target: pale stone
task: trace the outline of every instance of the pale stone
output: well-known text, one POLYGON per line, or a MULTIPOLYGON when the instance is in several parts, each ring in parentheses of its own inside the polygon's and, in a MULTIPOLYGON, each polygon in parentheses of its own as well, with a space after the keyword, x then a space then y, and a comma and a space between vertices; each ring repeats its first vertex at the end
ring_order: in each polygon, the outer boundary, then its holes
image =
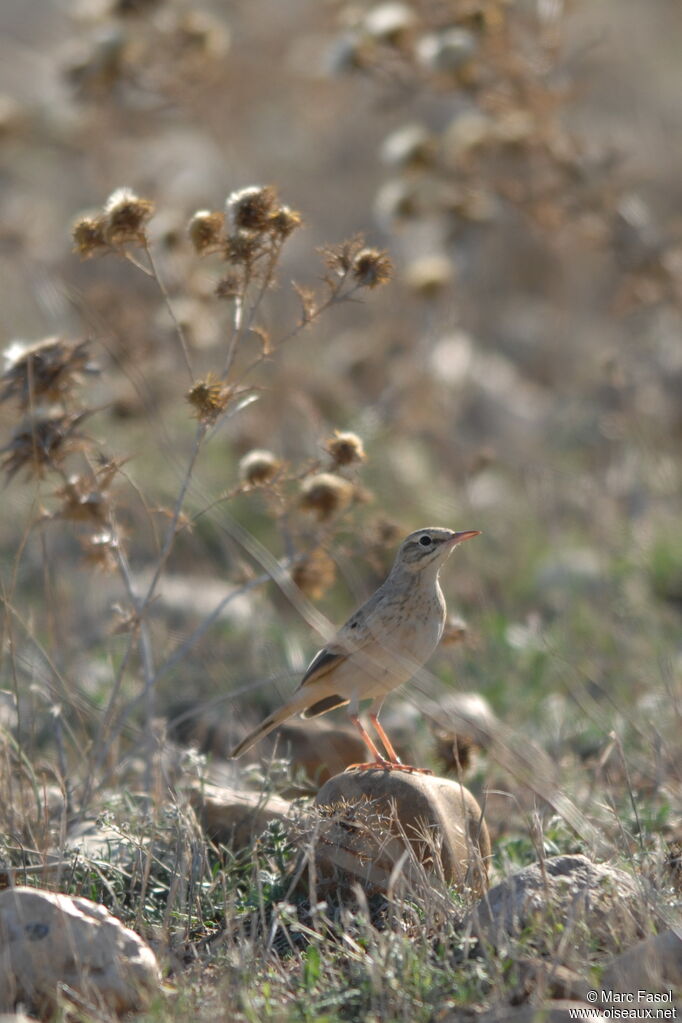
MULTIPOLYGON (((643 990, 651 993, 658 992, 665 993, 672 989, 682 994, 682 926, 666 931, 637 944, 614 959, 606 966, 601 981, 601 988, 624 992, 636 992, 643 990)), ((659 1003, 663 1008, 665 1003, 659 1003)))
POLYGON ((147 1007, 160 985, 160 971, 153 951, 140 937, 121 923, 103 906, 89 900, 37 889, 18 887, 0 892, 0 1011, 10 1011, 19 1004, 40 1016, 48 1015, 56 1009, 60 996, 67 1000, 71 991, 80 1003, 95 1010, 119 1013, 139 1011, 147 1007))
POLYGON ((264 794, 204 783, 195 787, 190 794, 190 800, 206 832, 212 839, 229 844, 236 848, 243 848, 251 844, 255 837, 261 834, 272 820, 284 822, 290 817, 290 802, 275 795, 264 794))
POLYGON ((484 892, 487 887, 487 864, 490 854, 490 841, 481 810, 472 794, 457 782, 426 774, 373 769, 346 773, 331 778, 316 796, 316 805, 322 811, 317 834, 316 853, 317 874, 323 885, 349 887, 358 882, 369 891, 388 892, 400 877, 413 887, 421 882, 441 881, 465 891, 484 892))
POLYGON ((554 921, 561 920, 565 929, 571 928, 573 936, 570 946, 577 949, 580 945, 596 942, 603 948, 617 950, 626 947, 642 936, 645 926, 646 914, 641 887, 633 876, 611 865, 594 863, 582 854, 551 857, 522 869, 491 889, 471 912, 466 922, 472 933, 487 944, 499 949, 506 947, 510 938, 532 930, 536 947, 540 952, 544 934, 551 946, 554 921))

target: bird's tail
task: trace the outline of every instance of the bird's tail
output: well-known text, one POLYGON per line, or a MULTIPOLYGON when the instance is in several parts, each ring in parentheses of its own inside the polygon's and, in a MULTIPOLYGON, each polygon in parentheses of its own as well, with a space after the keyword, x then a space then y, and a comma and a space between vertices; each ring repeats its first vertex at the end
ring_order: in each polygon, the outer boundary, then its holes
POLYGON ((247 751, 289 717, 309 706, 313 697, 309 690, 302 692, 298 691, 293 698, 266 718, 235 747, 230 754, 230 758, 237 758, 247 751))

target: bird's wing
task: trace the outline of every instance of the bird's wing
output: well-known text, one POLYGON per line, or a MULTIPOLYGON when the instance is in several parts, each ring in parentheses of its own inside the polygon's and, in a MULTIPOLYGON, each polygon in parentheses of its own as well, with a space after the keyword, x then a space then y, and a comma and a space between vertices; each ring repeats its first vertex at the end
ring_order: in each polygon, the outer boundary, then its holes
POLYGON ((339 630, 333 640, 315 654, 301 681, 300 686, 307 686, 314 683, 323 678, 335 667, 358 651, 366 647, 375 638, 368 625, 368 611, 374 602, 371 597, 368 602, 355 612, 339 630))

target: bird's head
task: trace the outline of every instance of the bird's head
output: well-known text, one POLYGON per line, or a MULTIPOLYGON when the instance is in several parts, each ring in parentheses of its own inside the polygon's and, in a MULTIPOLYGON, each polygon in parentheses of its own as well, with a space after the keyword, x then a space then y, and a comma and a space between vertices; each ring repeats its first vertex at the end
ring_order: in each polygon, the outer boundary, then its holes
POLYGON ((399 548, 394 565, 394 569, 405 569, 410 572, 420 572, 428 566, 438 569, 442 566, 457 545, 480 534, 479 530, 472 530, 456 532, 444 527, 427 527, 418 530, 408 535, 399 548))

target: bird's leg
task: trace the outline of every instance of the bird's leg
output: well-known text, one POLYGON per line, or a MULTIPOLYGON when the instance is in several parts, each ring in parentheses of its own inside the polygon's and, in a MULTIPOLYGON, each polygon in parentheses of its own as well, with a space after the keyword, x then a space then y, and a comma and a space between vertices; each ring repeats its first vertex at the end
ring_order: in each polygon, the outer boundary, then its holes
POLYGON ((350 714, 350 719, 358 730, 365 744, 375 758, 373 762, 353 764, 346 768, 346 771, 358 770, 381 769, 390 769, 392 765, 390 761, 386 760, 380 752, 371 737, 362 724, 358 714, 350 714))
POLYGON ((391 762, 395 764, 402 764, 394 749, 385 731, 379 721, 377 713, 370 713, 369 716, 391 762))
POLYGON ((351 714, 350 718, 358 729, 363 740, 370 751, 377 758, 373 762, 353 764, 346 768, 346 772, 350 771, 378 769, 387 770, 400 770, 415 773, 433 774, 432 770, 402 764, 398 758, 391 743, 382 727, 379 723, 376 714, 369 715, 390 759, 386 759, 380 752, 361 722, 357 714, 351 714))
POLYGON ((410 765, 403 764, 398 757, 393 746, 378 719, 378 713, 370 713, 369 716, 380 739, 389 757, 388 768, 394 770, 401 770, 415 773, 434 774, 430 769, 420 768, 410 765))

